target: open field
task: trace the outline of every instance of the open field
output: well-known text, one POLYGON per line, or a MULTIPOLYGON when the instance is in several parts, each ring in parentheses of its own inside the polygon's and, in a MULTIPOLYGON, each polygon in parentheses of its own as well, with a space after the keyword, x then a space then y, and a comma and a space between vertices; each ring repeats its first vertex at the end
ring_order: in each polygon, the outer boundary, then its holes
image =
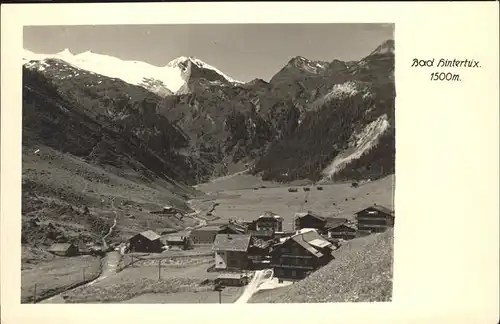
POLYGON ((36 284, 36 299, 38 300, 45 297, 67 289, 76 285, 90 281, 98 277, 101 271, 101 262, 100 258, 89 256, 79 256, 70 258, 56 257, 52 261, 38 263, 36 267, 29 269, 22 270, 21 275, 21 300, 23 303, 32 302, 33 300, 36 284))
POLYGON ((335 259, 325 266, 313 273, 307 278, 292 285, 272 290, 262 290, 253 295, 250 302, 255 303, 293 303, 342 302, 379 302, 390 301, 392 297, 393 255, 393 230, 391 229, 383 233, 371 235, 349 241, 334 253, 335 259))
POLYGON ((284 218, 284 230, 292 230, 294 212, 310 210, 324 216, 332 216, 350 218, 354 218, 354 213, 375 203, 390 208, 394 207, 393 199, 394 195, 394 176, 390 176, 374 181, 363 184, 356 188, 352 188, 350 184, 325 184, 322 191, 318 191, 314 186, 306 186, 312 189, 308 192, 304 192, 301 186, 293 186, 299 189, 298 192, 288 192, 289 185, 283 185, 272 187, 268 184, 263 188, 256 190, 252 189, 259 180, 253 180, 246 175, 240 175, 197 188, 201 190, 213 190, 206 192, 221 205, 216 206, 215 215, 221 218, 216 221, 223 221, 233 218, 245 220, 256 219, 262 212, 269 211, 275 212, 284 218), (246 187, 246 189, 232 190, 241 178, 240 187, 246 187), (307 203, 303 202, 307 196, 307 203))
MULTIPOLYGON (((229 191, 247 189, 264 186, 269 187, 281 187, 284 185, 280 183, 272 181, 264 181, 259 177, 244 173, 239 173, 230 175, 212 180, 211 182, 200 184, 195 187, 198 190, 205 192, 210 192, 214 193, 222 191, 229 191)), ((309 180, 298 180, 291 183, 290 185, 304 185, 309 184, 312 182, 309 180)))
MULTIPOLYGON (((210 285, 200 285, 204 280, 208 279, 212 280, 217 277, 217 273, 206 271, 213 261, 211 257, 188 257, 181 260, 167 258, 161 261, 160 280, 159 275, 158 259, 149 259, 141 260, 126 268, 115 275, 109 277, 90 286, 78 288, 69 292, 63 294, 63 298, 69 303, 119 302, 128 300, 137 296, 148 294, 181 294, 179 298, 185 298, 190 295, 185 293, 194 293, 198 294, 208 290, 212 293, 210 285)), ((175 300, 175 297, 169 296, 169 300, 175 300)), ((197 296, 201 298, 202 294, 197 296)), ((211 299, 207 297, 210 303, 211 299)))

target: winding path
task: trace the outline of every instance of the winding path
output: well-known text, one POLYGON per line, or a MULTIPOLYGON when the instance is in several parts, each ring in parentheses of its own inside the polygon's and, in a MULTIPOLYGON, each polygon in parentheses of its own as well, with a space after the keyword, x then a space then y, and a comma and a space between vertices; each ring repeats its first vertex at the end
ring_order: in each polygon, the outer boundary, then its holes
POLYGON ((113 225, 109 228, 109 230, 107 234, 103 236, 102 240, 103 246, 104 249, 108 249, 108 246, 106 240, 108 236, 112 234, 113 230, 115 227, 117 223, 118 213, 114 204, 114 198, 112 198, 111 201, 111 206, 115 215, 115 217, 113 221, 113 225))
MULTIPOLYGON (((198 224, 192 227, 186 227, 185 230, 190 230, 199 228, 207 225, 207 221, 199 217, 197 217, 201 212, 202 211, 194 208, 192 209, 196 210, 192 213, 186 214, 186 216, 191 217, 197 220, 198 224)), ((192 207, 192 200, 188 200, 190 201, 187 201, 187 204, 192 207)))
POLYGON ((256 271, 252 279, 248 285, 246 286, 244 291, 240 297, 234 302, 238 304, 243 303, 247 303, 253 295, 254 293, 258 291, 258 287, 266 280, 265 276, 266 270, 259 270, 257 271, 256 271))

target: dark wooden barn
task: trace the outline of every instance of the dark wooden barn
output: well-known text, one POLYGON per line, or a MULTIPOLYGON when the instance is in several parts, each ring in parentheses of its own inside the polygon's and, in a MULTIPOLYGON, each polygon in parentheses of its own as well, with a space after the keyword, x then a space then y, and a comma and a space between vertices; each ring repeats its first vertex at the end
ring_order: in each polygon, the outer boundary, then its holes
POLYGON ((161 237, 157 234, 150 230, 148 230, 143 232, 136 235, 129 239, 129 248, 131 252, 155 253, 161 253, 163 249, 163 245, 160 239, 161 237))
POLYGON ((327 223, 327 218, 324 217, 311 212, 312 211, 306 211, 308 212, 300 213, 296 213, 295 216, 295 230, 298 230, 306 228, 312 228, 320 230, 324 229, 327 223))
POLYGON ((359 231, 368 231, 372 233, 377 232, 383 232, 389 227, 393 227, 395 218, 393 211, 385 207, 377 205, 375 205, 364 209, 356 213, 357 226, 359 231))

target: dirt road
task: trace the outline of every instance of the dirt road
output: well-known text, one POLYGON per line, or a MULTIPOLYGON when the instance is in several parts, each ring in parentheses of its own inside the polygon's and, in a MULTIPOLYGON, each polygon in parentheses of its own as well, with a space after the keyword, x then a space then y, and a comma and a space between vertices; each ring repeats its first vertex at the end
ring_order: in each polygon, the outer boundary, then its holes
POLYGON ((186 215, 187 216, 192 217, 192 218, 197 220, 198 224, 193 227, 186 227, 185 230, 190 230, 202 227, 206 225, 207 223, 207 221, 199 217, 197 217, 201 212, 201 210, 199 210, 193 207, 192 204, 192 200, 187 201, 187 203, 191 208, 195 210, 194 212, 186 215))
POLYGON ((261 284, 266 280, 265 276, 266 270, 259 270, 257 271, 256 271, 254 276, 251 281, 246 287, 244 291, 240 297, 234 302, 236 303, 247 303, 248 301, 257 290, 260 285, 261 284))

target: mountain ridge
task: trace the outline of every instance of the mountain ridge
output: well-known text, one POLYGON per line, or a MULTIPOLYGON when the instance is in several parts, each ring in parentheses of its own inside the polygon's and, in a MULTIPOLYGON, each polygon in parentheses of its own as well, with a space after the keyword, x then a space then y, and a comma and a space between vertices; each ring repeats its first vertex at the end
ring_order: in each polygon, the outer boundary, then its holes
MULTIPOLYGON (((300 177, 318 177, 322 174, 329 179, 333 176, 327 170, 340 172, 339 167, 330 167, 343 156, 349 156, 350 163, 371 151, 378 145, 378 138, 395 125, 390 105, 382 110, 372 108, 378 106, 376 100, 387 100, 386 96, 373 97, 377 91, 387 91, 392 95, 394 64, 394 40, 387 40, 361 60, 345 62, 337 59, 329 61, 314 61, 301 56, 292 57, 268 82, 261 79, 255 79, 246 83, 230 82, 224 74, 195 57, 182 56, 169 62, 164 68, 180 70, 184 80, 175 93, 168 91, 154 79, 144 80, 138 86, 159 95, 153 99, 144 99, 150 95, 139 95, 140 100, 150 100, 151 104, 142 105, 140 114, 157 113, 158 117, 167 119, 177 134, 181 134, 185 145, 176 149, 180 154, 191 159, 191 165, 195 167, 198 181, 211 176, 222 176, 235 163, 255 164, 254 172, 261 173, 286 181, 294 179, 280 176, 270 170, 269 157, 274 155, 273 151, 302 132, 301 138, 310 137, 317 122, 307 122, 316 115, 325 113, 325 120, 330 120, 330 113, 339 114, 338 108, 329 108, 340 104, 350 106, 359 99, 360 119, 348 119, 360 125, 344 130, 349 133, 337 140, 345 143, 338 143, 321 154, 321 163, 310 165, 314 172, 283 172, 300 177), (376 127, 370 124, 383 115, 390 127, 380 120, 376 127), (376 138, 367 142, 355 138, 376 138)), ((71 91, 69 95, 89 103, 82 106, 97 116, 106 116, 116 123, 128 120, 136 108, 127 104, 129 90, 136 94, 135 86, 118 78, 110 78, 91 71, 85 72, 76 65, 65 61, 68 57, 101 58, 102 54, 96 54, 89 51, 75 55, 66 49, 57 54, 59 58, 53 59, 47 58, 42 54, 33 54, 36 61, 30 60, 30 54, 24 57, 25 66, 50 76, 51 80, 64 92, 71 91), (68 83, 76 85, 72 90, 64 89, 68 83), (82 75, 90 82, 80 84, 82 75)), ((169 132, 155 127, 142 135, 151 138, 151 132, 169 132)), ((283 166, 288 163, 277 163, 283 166)))
POLYGON ((54 54, 43 54, 35 53, 25 49, 23 53, 23 63, 28 64, 32 61, 43 62, 52 59, 59 59, 81 69, 108 77, 113 78, 118 78, 128 83, 141 86, 159 95, 164 96, 176 93, 180 90, 184 92, 187 90, 186 85, 190 80, 189 66, 194 65, 219 80, 232 84, 242 84, 243 82, 235 80, 211 65, 197 58, 182 56, 172 60, 163 67, 157 66, 141 61, 124 60, 108 55, 96 53, 89 50, 75 55, 68 48, 54 54))

